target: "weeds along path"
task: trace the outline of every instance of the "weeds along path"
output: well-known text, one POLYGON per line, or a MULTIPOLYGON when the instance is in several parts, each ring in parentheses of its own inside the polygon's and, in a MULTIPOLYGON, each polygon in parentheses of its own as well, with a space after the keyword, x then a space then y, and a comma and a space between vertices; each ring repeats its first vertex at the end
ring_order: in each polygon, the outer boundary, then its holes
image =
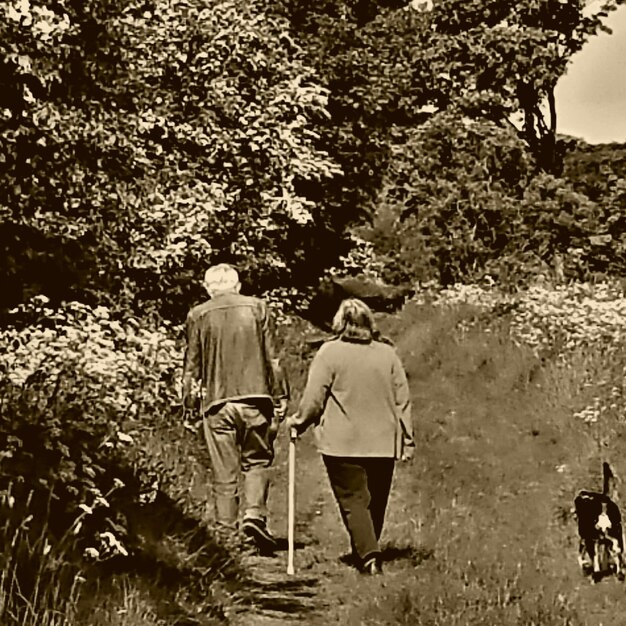
MULTIPOLYGON (((571 404, 581 373, 569 368, 542 367, 528 354, 510 344, 502 331, 479 329, 462 337, 453 331, 462 311, 444 313, 416 305, 385 321, 385 329, 395 341, 406 366, 412 387, 418 451, 409 465, 398 465, 383 538, 386 575, 367 579, 339 559, 348 551, 348 543, 320 461, 308 433, 298 445, 297 472, 297 526, 296 577, 286 576, 286 551, 273 559, 258 559, 250 564, 258 583, 254 610, 238 616, 237 623, 262 625, 286 623, 356 625, 366 624, 482 625, 591 625, 616 626, 626 624, 626 586, 611 579, 594 586, 581 576, 576 561, 576 528, 570 510, 574 493, 581 488, 598 488, 600 458, 608 455, 620 471, 619 455, 610 443, 599 452, 592 431, 572 418, 571 404)), ((271 506, 274 532, 281 537, 286 537, 286 434, 280 440, 271 506)))

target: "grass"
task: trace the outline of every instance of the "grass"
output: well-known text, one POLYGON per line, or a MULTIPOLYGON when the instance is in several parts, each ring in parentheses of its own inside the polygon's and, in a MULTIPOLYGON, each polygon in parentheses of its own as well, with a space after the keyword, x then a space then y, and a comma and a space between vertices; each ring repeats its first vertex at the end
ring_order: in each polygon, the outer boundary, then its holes
POLYGON ((83 580, 80 570, 70 556, 74 548, 74 539, 69 532, 60 538, 53 539, 48 523, 50 510, 49 506, 52 495, 50 491, 37 494, 32 490, 23 498, 23 489, 16 488, 12 481, 3 492, 1 511, 2 521, 0 527, 1 567, 0 578, 0 623, 27 626, 34 624, 45 626, 70 626, 74 623, 76 603, 83 580), (38 506, 37 495, 48 502, 44 509, 38 506))
MULTIPOLYGON (((626 477, 626 460, 622 456, 626 394, 622 383, 626 360, 620 353, 591 346, 570 351, 565 359, 553 353, 540 355, 510 338, 508 317, 479 316, 477 308, 463 303, 448 307, 412 304, 396 315, 381 318, 381 329, 394 340, 405 364, 412 389, 418 451, 411 464, 398 467, 384 535, 386 576, 366 581, 339 559, 346 544, 338 514, 309 434, 298 444, 298 538, 302 545, 295 556, 299 575, 293 580, 284 575, 282 558, 249 562, 211 542, 211 509, 206 507, 209 476, 201 436, 180 424, 160 423, 136 435, 146 456, 156 459, 169 498, 130 514, 133 535, 141 538, 142 551, 131 567, 113 568, 80 595, 60 597, 61 582, 46 578, 46 591, 23 620, 3 623, 81 626, 96 626, 230 623, 234 625, 275 623, 294 618, 304 624, 389 625, 395 624, 512 626, 520 625, 619 626, 624 607, 624 586, 609 579, 593 587, 580 573, 576 562, 577 540, 572 505, 577 490, 600 488, 601 461, 608 459, 618 477, 626 477)), ((283 327, 281 349, 292 381, 294 409, 305 380, 308 362, 314 351, 302 340, 314 330, 298 319, 283 327)), ((284 537, 286 437, 281 434, 270 501, 274 531, 284 537)), ((14 595, 9 566, 0 586, 5 607, 14 595)), ((38 549, 30 539, 23 548, 38 549)), ((6 531, 5 547, 14 537, 6 531)))
POLYGON ((408 367, 412 384, 419 453, 414 463, 397 484, 388 531, 399 543, 414 542, 433 553, 416 568, 406 569, 372 599, 356 605, 350 616, 350 624, 532 625, 619 624, 623 607, 621 586, 611 581, 592 589, 580 574, 575 563, 577 546, 575 523, 571 510, 574 495, 581 488, 599 488, 601 461, 608 459, 618 475, 626 476, 626 464, 618 451, 626 431, 618 407, 593 425, 573 416, 597 392, 600 379, 619 378, 624 364, 622 358, 587 349, 564 360, 541 362, 538 357, 510 342, 502 327, 478 326, 460 336, 455 331, 459 311, 443 315, 427 307, 414 307, 391 321, 389 328, 408 367))

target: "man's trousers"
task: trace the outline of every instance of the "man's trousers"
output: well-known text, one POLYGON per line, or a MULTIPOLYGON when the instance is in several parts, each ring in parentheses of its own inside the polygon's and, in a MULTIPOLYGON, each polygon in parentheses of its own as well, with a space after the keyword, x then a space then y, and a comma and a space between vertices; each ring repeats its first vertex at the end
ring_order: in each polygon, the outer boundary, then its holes
POLYGON ((273 460, 273 441, 270 441, 270 427, 273 408, 271 404, 256 404, 244 401, 222 403, 213 411, 209 410, 203 421, 205 436, 211 460, 213 479, 212 487, 214 499, 217 526, 234 530, 237 525, 240 499, 239 486, 240 471, 243 475, 244 519, 257 519, 265 521, 267 517, 267 500, 269 488, 269 469, 273 460))

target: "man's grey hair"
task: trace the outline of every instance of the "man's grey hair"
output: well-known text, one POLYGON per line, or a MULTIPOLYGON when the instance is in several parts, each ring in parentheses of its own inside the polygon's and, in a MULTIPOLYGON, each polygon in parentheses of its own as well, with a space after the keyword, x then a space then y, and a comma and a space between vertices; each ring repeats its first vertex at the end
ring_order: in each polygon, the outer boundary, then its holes
POLYGON ((237 292, 240 287, 239 275, 236 269, 228 263, 222 263, 217 265, 213 266, 206 270, 204 277, 204 285, 209 294, 213 294, 223 292, 237 292))
POLYGON ((376 326, 373 314, 370 308, 362 301, 355 298, 351 298, 343 301, 340 305, 333 319, 332 328, 335 333, 343 338, 361 341, 371 341, 376 334, 376 326))

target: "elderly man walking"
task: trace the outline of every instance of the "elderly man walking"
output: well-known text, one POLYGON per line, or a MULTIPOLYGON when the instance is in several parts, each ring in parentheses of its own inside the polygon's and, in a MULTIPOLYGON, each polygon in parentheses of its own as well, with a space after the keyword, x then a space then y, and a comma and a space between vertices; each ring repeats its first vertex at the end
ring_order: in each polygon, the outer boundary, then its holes
POLYGON ((270 484, 269 469, 274 457, 273 444, 279 423, 285 416, 288 398, 288 387, 274 353, 272 317, 263 300, 239 294, 241 286, 237 270, 228 264, 220 264, 207 269, 203 283, 211 299, 191 309, 186 320, 187 342, 183 379, 183 403, 186 410, 193 410, 197 405, 196 387, 200 389, 200 410, 203 417, 204 431, 212 466, 214 503, 218 528, 229 532, 236 531, 240 511, 239 476, 243 473, 243 512, 242 531, 261 553, 272 553, 276 543, 267 526, 267 501, 270 484))

